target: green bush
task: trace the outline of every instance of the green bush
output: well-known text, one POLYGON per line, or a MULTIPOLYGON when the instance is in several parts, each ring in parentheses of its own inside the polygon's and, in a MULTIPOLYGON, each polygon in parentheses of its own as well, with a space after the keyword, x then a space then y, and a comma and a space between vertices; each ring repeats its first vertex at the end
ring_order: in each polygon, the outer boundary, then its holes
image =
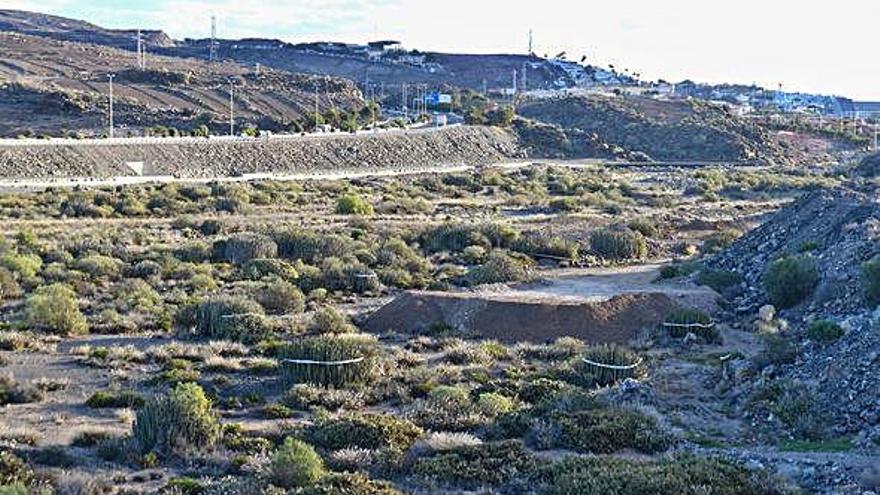
POLYGON ((184 307, 178 314, 177 320, 179 325, 184 327, 194 335, 199 337, 214 338, 255 342, 267 336, 270 331, 263 315, 263 308, 257 303, 248 299, 237 297, 216 297, 191 306, 184 307))
POLYGON ((0 266, 16 274, 23 279, 33 278, 39 271, 42 266, 42 259, 38 256, 34 254, 18 254, 12 251, 8 251, 0 256, 0 266))
POLYGON ((828 344, 834 342, 844 335, 845 332, 841 326, 834 322, 829 320, 817 320, 811 322, 808 326, 805 333, 806 337, 816 342, 823 344, 828 344))
POLYGON ((124 390, 120 391, 97 391, 86 401, 86 405, 92 408, 138 408, 144 405, 145 401, 141 395, 131 390, 124 390))
POLYGON ((516 282, 525 281, 531 279, 530 260, 515 257, 503 251, 496 250, 490 253, 486 262, 482 265, 474 268, 469 271, 466 276, 468 284, 475 285, 516 282))
POLYGON ((277 256, 278 250, 277 244, 270 238, 264 235, 251 233, 236 234, 224 240, 215 242, 214 247, 214 258, 238 265, 243 265, 252 260, 258 259, 273 258, 277 256))
POLYGON ((703 342, 708 343, 721 343, 721 336, 713 323, 712 317, 708 314, 698 310, 688 309, 679 309, 674 311, 665 318, 664 323, 669 324, 666 329, 671 338, 682 338, 686 337, 688 333, 692 333, 703 342), (692 326, 670 326, 672 325, 694 325, 692 326))
POLYGON ((257 295, 257 299, 260 305, 270 314, 279 315, 302 312, 305 308, 305 297, 301 290, 296 286, 288 282, 282 281, 271 283, 262 288, 257 295))
POLYGON ((351 194, 342 195, 337 201, 336 206, 336 213, 343 215, 355 215, 372 216, 374 213, 374 208, 367 200, 357 195, 351 194))
POLYGON ((27 298, 25 308, 25 322, 29 327, 47 330, 57 334, 66 335, 78 335, 88 333, 88 326, 84 317, 80 311, 76 294, 73 290, 65 285, 56 283, 46 286, 42 286, 37 289, 27 298))
POLYGON ((15 277, 12 272, 0 266, 0 302, 11 299, 17 298, 22 295, 22 290, 15 277))
POLYGON ((596 255, 606 259, 615 260, 637 259, 647 256, 647 244, 644 236, 640 233, 627 229, 602 229, 593 232, 590 237, 590 247, 592 252, 596 255))
POLYGON ((487 443, 479 445, 462 447, 430 458, 418 458, 411 471, 417 476, 449 485, 462 486, 469 488, 476 488, 490 485, 495 487, 519 478, 526 478, 538 469, 542 462, 524 448, 520 441, 507 441, 496 443, 487 443))
POLYGON ((278 486, 289 489, 313 484, 325 475, 325 468, 322 460, 312 447, 306 443, 288 436, 271 458, 269 465, 269 472, 271 481, 278 486))
POLYGON ((715 270, 702 270, 697 275, 697 282, 698 284, 707 286, 720 293, 731 287, 741 283, 744 279, 741 275, 733 271, 715 270))
POLYGON ((764 288, 771 301, 777 308, 782 309, 790 308, 798 304, 811 295, 819 281, 819 273, 815 261, 807 255, 785 256, 772 262, 764 277, 764 288))
POLYGON ((272 236, 278 246, 278 255, 291 260, 300 260, 309 264, 316 264, 325 258, 342 257, 351 252, 352 239, 337 235, 322 235, 313 231, 298 229, 282 230, 273 232, 272 236))
POLYGON ((880 256, 877 256, 862 265, 862 281, 867 301, 874 305, 880 304, 880 256))
POLYGON ((702 253, 715 253, 733 244, 738 238, 742 236, 742 232, 734 229, 727 229, 715 233, 706 238, 703 243, 702 248, 702 253))
POLYGON ((407 449, 423 434, 423 430, 409 421, 384 414, 358 414, 321 421, 310 426, 306 431, 307 440, 318 447, 330 450, 336 450, 354 447, 368 449, 393 448, 398 451, 403 451, 407 449))
POLYGON ((403 495, 403 493, 396 489, 388 482, 373 480, 362 474, 356 473, 332 473, 325 476, 316 483, 309 487, 304 488, 296 492, 297 495, 403 495))
POLYGON ((577 242, 568 240, 564 238, 556 236, 550 236, 540 233, 526 233, 511 243, 511 250, 535 257, 548 256, 555 258, 561 258, 565 260, 574 261, 578 259, 580 247, 577 242))
POLYGON ((544 484, 539 493, 543 495, 670 495, 778 495, 799 493, 772 479, 766 472, 749 470, 744 466, 727 461, 684 454, 669 458, 649 461, 610 457, 569 457, 546 468, 535 478, 544 484))
POLYGON ((431 254, 444 251, 459 252, 472 245, 480 246, 487 249, 492 248, 508 248, 512 242, 518 238, 518 233, 513 227, 503 224, 479 224, 475 225, 467 224, 446 223, 426 230, 420 235, 419 239, 424 249, 431 254))
POLYGON ((152 451, 168 454, 173 453, 184 453, 189 450, 203 450, 212 448, 220 437, 220 426, 217 415, 212 409, 211 403, 200 386, 194 383, 182 383, 163 395, 152 397, 137 411, 132 436, 136 446, 142 454, 152 451))
POLYGON ((584 453, 611 454, 626 449, 634 449, 648 454, 664 451, 669 447, 672 441, 670 436, 660 431, 654 419, 634 410, 619 408, 604 408, 567 413, 559 413, 553 416, 554 422, 560 433, 560 439, 562 446, 584 453))
POLYGON ((24 461, 14 454, 4 450, 0 450, 0 486, 7 485, 12 485, 18 483, 25 485, 31 483, 34 479, 34 474, 24 461))
POLYGON ((626 348, 616 345, 603 344, 589 347, 581 355, 577 366, 582 375, 579 379, 585 384, 604 386, 611 385, 627 378, 642 378, 645 374, 645 368, 640 355, 626 348), (638 363, 636 367, 625 369, 611 369, 582 361, 585 359, 597 363, 614 366, 630 366, 638 363))
POLYGON ((328 335, 300 339, 283 348, 279 353, 282 360, 282 369, 287 379, 294 383, 311 383, 320 385, 337 387, 363 384, 372 378, 373 369, 377 347, 375 340, 359 335, 328 335), (329 365, 306 363, 295 363, 283 360, 299 360, 325 362, 337 362, 355 360, 352 364, 329 365))
POLYGON ((299 277, 298 273, 294 267, 289 263, 280 259, 262 258, 249 260, 242 268, 242 273, 251 280, 259 280, 268 277, 276 277, 285 281, 293 281, 299 277))
POLYGON ((331 306, 325 306, 315 313, 308 327, 308 332, 319 334, 337 334, 356 333, 358 328, 352 325, 347 317, 331 306))
POLYGON ((88 274, 93 278, 114 278, 118 277, 124 263, 118 259, 108 256, 93 254, 79 259, 75 264, 75 268, 88 274))

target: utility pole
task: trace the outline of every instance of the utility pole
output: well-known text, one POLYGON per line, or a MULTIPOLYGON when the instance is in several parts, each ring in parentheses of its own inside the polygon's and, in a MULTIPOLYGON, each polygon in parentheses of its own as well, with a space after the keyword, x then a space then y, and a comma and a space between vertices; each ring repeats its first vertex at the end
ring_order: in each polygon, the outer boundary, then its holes
POLYGON ((139 69, 143 70, 142 57, 142 42, 141 31, 138 27, 136 37, 136 41, 137 65, 139 69))
POLYGON ((407 98, 407 87, 406 83, 402 83, 402 102, 403 108, 404 122, 407 122, 408 118, 408 114, 409 106, 407 98))
POLYGON ((533 30, 529 28, 529 35, 528 50, 528 54, 530 57, 534 53, 533 48, 533 30))
POLYGON ((319 86, 317 80, 315 83, 315 118, 314 116, 315 124, 315 133, 318 129, 319 105, 319 86))
POLYGON ((217 55, 216 28, 216 16, 212 14, 211 19, 211 35, 209 49, 209 61, 213 62, 217 60, 218 56, 217 55))
POLYGON ((229 87, 229 133, 230 137, 234 137, 234 83, 230 78, 229 87))
POLYGON ((880 136, 880 122, 876 121, 875 120, 874 129, 874 150, 875 152, 880 151, 880 148, 878 148, 878 136, 880 136))
POLYGON ((513 74, 512 81, 513 87, 512 85, 511 101, 513 101, 518 91, 517 76, 517 70, 513 69, 512 75, 513 74))
POLYGON ((109 138, 114 138, 114 107, 113 84, 113 80, 116 74, 108 74, 109 84, 109 138))

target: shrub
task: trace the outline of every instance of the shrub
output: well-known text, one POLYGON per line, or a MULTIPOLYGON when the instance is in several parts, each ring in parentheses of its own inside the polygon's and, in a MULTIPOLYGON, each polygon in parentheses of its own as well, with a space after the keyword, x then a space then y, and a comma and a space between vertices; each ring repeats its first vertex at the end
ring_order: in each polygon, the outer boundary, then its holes
POLYGON ((781 309, 791 308, 801 302, 812 293, 819 281, 819 275, 815 260, 805 255, 785 256, 772 262, 764 277, 764 288, 772 303, 781 309))
POLYGON ((646 237, 654 237, 657 233, 657 229, 653 222, 646 218, 638 218, 634 219, 627 224, 628 228, 632 230, 641 234, 646 237))
POLYGON ((137 408, 143 406, 145 402, 144 398, 139 394, 133 391, 127 390, 121 391, 97 391, 86 401, 86 405, 92 408, 137 408))
POLYGON ((215 338, 252 342, 257 341, 267 336, 269 330, 263 316, 263 308, 257 303, 248 299, 234 297, 217 297, 192 306, 185 307, 178 314, 178 324, 186 327, 190 327, 193 334, 200 337, 215 338))
POLYGON ((336 206, 336 213, 343 215, 355 215, 372 216, 374 213, 374 208, 368 201, 358 195, 350 194, 342 195, 337 201, 336 206))
POLYGON ((288 437, 271 458, 269 465, 270 478, 274 484, 289 489, 313 484, 325 475, 324 465, 322 460, 311 446, 306 443, 296 439, 288 437))
POLYGON ((327 336, 298 339, 280 351, 281 357, 286 360, 328 362, 333 363, 354 361, 346 364, 322 364, 282 361, 282 369, 287 379, 295 383, 310 383, 328 386, 341 386, 361 384, 371 379, 376 351, 376 340, 360 336, 327 336))
POLYGON ((702 246, 702 251, 705 253, 715 253, 733 244, 738 238, 742 236, 742 232, 734 229, 727 229, 713 234, 706 238, 702 246))
POLYGON ((382 481, 373 480, 362 474, 356 473, 332 473, 325 476, 319 481, 313 485, 297 492, 297 495, 337 495, 341 494, 350 495, 403 495, 403 493, 394 488, 390 483, 382 481))
POLYGON ((305 296, 299 288, 288 282, 281 281, 267 284, 258 294, 257 299, 260 305, 265 309, 267 313, 277 315, 302 312, 305 307, 305 296))
POLYGON ((220 427, 217 415, 213 412, 211 403, 200 386, 194 383, 181 383, 165 394, 150 398, 137 412, 133 428, 133 438, 140 452, 157 451, 163 453, 183 453, 189 449, 203 450, 213 447, 220 437, 220 427))
POLYGON ((828 344, 834 342, 844 335, 845 332, 841 326, 834 322, 829 320, 817 320, 811 322, 807 328, 805 334, 809 339, 822 344, 828 344))
POLYGON ((336 290, 357 293, 362 293, 375 291, 379 289, 380 285, 376 273, 360 262, 356 260, 350 260, 346 261, 336 258, 326 258, 322 264, 321 269, 321 282, 323 286, 329 290, 336 290))
POLYGON ((540 233, 526 233, 511 243, 511 249, 514 251, 537 257, 544 256, 548 256, 572 261, 577 260, 579 253, 579 247, 578 243, 558 236, 550 236, 540 233))
POLYGON ((79 259, 75 264, 75 268, 88 274, 93 278, 117 278, 123 265, 123 262, 115 258, 108 256, 93 254, 79 259))
POLYGON ((42 266, 42 259, 38 256, 34 254, 18 254, 12 251, 9 251, 0 256, 0 265, 10 271, 17 274, 20 278, 27 279, 35 276, 42 266))
POLYGON ((715 270, 703 270, 698 273, 697 280, 698 284, 707 286, 720 293, 729 288, 742 282, 744 278, 739 274, 733 271, 715 270))
POLYGON ((654 419, 634 410, 619 408, 609 408, 559 413, 553 416, 553 421, 560 432, 561 445, 582 453, 611 454, 624 449, 633 449, 649 454, 666 450, 671 445, 671 437, 660 431, 654 419))
POLYGON ((486 262, 481 266, 471 269, 466 276, 467 282, 471 285, 476 285, 525 281, 531 278, 531 273, 529 262, 520 258, 515 257, 505 252, 496 250, 490 253, 486 262))
POLYGON ((43 329, 62 335, 76 335, 88 333, 88 328, 85 318, 79 310, 77 298, 75 292, 65 285, 55 283, 37 288, 26 300, 25 319, 27 325, 34 328, 43 329))
POLYGON ((581 360, 578 365, 583 375, 580 379, 587 383, 602 386, 608 386, 627 378, 638 378, 644 376, 645 370, 641 357, 636 353, 621 346, 604 344, 592 346, 585 350, 581 356, 581 360), (591 363, 598 363, 604 365, 628 367, 625 369, 611 369, 591 363), (593 362, 588 364, 584 359, 593 362))
POLYGON ((503 224, 488 224, 474 225, 446 223, 427 230, 420 235, 420 241, 423 247, 427 252, 434 253, 443 251, 460 252, 469 246, 475 245, 487 248, 506 248, 518 237, 518 233, 511 226, 503 224))
POLYGON ((10 374, 6 376, 0 376, 0 406, 8 404, 20 404, 38 402, 43 399, 43 393, 38 387, 23 385, 17 382, 10 374))
POLYGON ((595 255, 612 260, 620 260, 642 258, 647 255, 647 244, 643 235, 628 229, 621 230, 615 229, 602 229, 592 233, 590 237, 590 246, 591 250, 595 255))
POLYGON ((877 256, 862 265, 862 282, 868 302, 874 305, 880 304, 880 256, 877 256))
MULTIPOLYGON (((24 461, 11 452, 3 450, 0 453, 0 486, 7 485, 12 485, 17 483, 28 484, 34 479, 34 474, 24 461)), ((21 494, 28 493, 22 490, 21 494)))
POLYGON ((263 235, 251 233, 238 234, 221 241, 217 241, 214 245, 214 258, 224 261, 239 265, 242 265, 254 259, 273 258, 277 256, 278 251, 278 247, 272 239, 263 235))
POLYGON ((626 494, 681 495, 764 495, 794 493, 762 471, 753 471, 729 461, 684 454, 669 458, 663 458, 657 461, 648 461, 609 457, 569 457, 548 467, 536 477, 544 482, 544 487, 539 493, 543 495, 622 495, 626 494))
POLYGON ((680 309, 674 311, 666 317, 664 321, 666 329, 669 335, 674 338, 682 338, 686 337, 688 333, 692 333, 702 341, 708 343, 720 343, 721 339, 721 335, 715 327, 711 316, 699 310, 687 309, 680 309))
POLYGON ((411 470, 415 475, 448 484, 461 485, 472 488, 489 485, 497 486, 517 478, 527 476, 536 470, 541 465, 541 461, 523 447, 522 443, 517 441, 496 442, 464 447, 429 458, 418 459, 411 470))
POLYGON ((331 306, 326 306, 317 311, 314 315, 309 325, 308 330, 313 333, 322 334, 340 334, 353 333, 357 332, 357 328, 349 322, 348 318, 331 306))
POLYGON ((355 447, 369 449, 392 448, 398 451, 403 451, 407 449, 423 434, 423 430, 409 421, 384 414, 360 414, 330 419, 319 422, 309 427, 306 431, 306 438, 313 444, 321 448, 332 450, 355 447))
POLYGON ((293 260, 301 260, 306 263, 315 264, 323 259, 333 257, 340 257, 350 252, 352 242, 350 238, 346 238, 338 235, 321 235, 312 231, 297 229, 276 231, 272 235, 278 246, 278 252, 280 256, 293 260))
POLYGON ((14 275, 8 270, 6 268, 0 267, 0 302, 11 299, 17 298, 21 296, 22 292, 21 288, 16 280, 14 275))
POLYGON ((266 258, 259 258, 248 261, 242 268, 243 274, 248 278, 255 280, 259 280, 266 277, 276 277, 286 281, 291 281, 297 279, 299 275, 295 268, 290 264, 282 260, 266 258))

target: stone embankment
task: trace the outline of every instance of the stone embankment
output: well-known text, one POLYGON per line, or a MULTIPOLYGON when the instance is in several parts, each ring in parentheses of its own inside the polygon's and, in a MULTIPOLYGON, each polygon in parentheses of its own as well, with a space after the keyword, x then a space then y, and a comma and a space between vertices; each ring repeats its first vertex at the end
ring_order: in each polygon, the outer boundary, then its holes
POLYGON ((427 170, 434 166, 485 165, 523 157, 514 134, 502 129, 486 127, 455 126, 444 129, 402 130, 372 133, 295 136, 276 136, 265 138, 167 138, 96 140, 79 142, 67 140, 40 142, 0 142, 0 179, 38 179, 84 177, 99 179, 113 177, 142 175, 173 176, 185 178, 205 178, 239 176, 245 174, 301 174, 328 172, 365 172, 395 170, 427 170))

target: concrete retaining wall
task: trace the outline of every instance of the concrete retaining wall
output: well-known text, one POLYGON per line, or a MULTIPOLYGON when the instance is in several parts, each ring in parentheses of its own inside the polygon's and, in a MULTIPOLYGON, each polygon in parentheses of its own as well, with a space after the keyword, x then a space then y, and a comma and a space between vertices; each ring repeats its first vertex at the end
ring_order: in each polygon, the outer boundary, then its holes
POLYGON ((256 173, 296 174, 314 172, 343 171, 371 171, 427 168, 431 166, 482 165, 523 157, 515 138, 508 130, 486 127, 457 126, 439 130, 394 131, 353 135, 339 134, 320 136, 280 136, 250 139, 234 138, 178 138, 139 140, 111 140, 80 142, 0 142, 0 177, 11 179, 29 179, 83 177, 101 178, 141 175, 170 175, 188 178, 220 177, 256 173))

